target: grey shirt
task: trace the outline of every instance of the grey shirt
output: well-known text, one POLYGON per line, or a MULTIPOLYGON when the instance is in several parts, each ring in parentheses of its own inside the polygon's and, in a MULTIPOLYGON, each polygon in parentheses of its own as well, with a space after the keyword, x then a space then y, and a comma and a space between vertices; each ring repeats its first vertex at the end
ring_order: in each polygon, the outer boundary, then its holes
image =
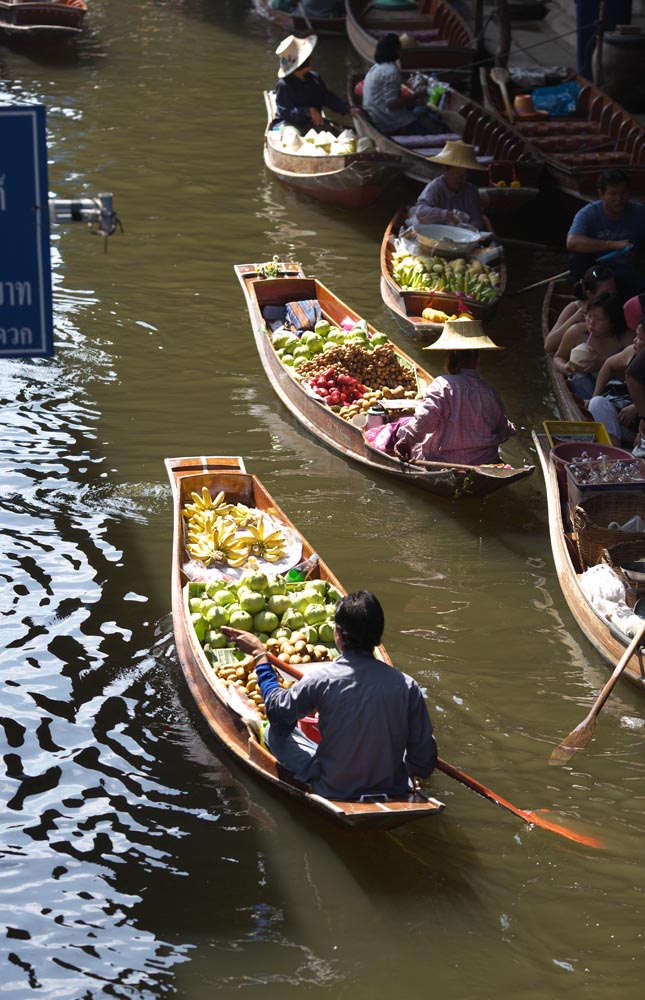
POLYGON ((275 689, 268 695, 266 703, 267 715, 272 727, 281 726, 292 729, 300 718, 318 710, 321 743, 305 772, 297 775, 302 781, 308 781, 316 792, 331 799, 352 800, 366 794, 382 792, 393 796, 406 794, 409 789, 409 776, 428 777, 436 765, 437 753, 430 717, 419 686, 414 679, 370 655, 348 651, 334 661, 308 669, 304 678, 288 689, 275 689))

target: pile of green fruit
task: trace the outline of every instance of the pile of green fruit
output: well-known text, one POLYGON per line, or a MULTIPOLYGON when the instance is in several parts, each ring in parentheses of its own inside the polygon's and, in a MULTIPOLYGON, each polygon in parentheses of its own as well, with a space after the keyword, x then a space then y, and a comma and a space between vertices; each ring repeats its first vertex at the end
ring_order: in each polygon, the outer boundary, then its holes
POLYGON ((368 352, 388 342, 386 334, 377 332, 370 334, 366 321, 361 320, 349 331, 332 325, 323 318, 316 323, 313 331, 306 331, 299 335, 282 329, 274 332, 272 336, 272 343, 282 363, 290 367, 297 368, 304 362, 340 345, 358 344, 368 352))
POLYGON ((416 256, 403 252, 393 252, 391 259, 392 275, 402 290, 431 291, 440 291, 454 294, 459 293, 482 302, 493 302, 498 296, 499 273, 477 259, 473 260, 462 258, 451 260, 438 256, 416 256))
POLYGON ((297 632, 305 647, 311 644, 316 655, 307 650, 308 659, 291 660, 290 662, 310 662, 335 658, 338 654, 334 644, 334 614, 336 603, 343 595, 325 580, 289 583, 282 575, 268 576, 260 571, 252 571, 243 575, 239 581, 224 579, 209 583, 191 582, 188 586, 188 600, 190 616, 197 637, 206 653, 212 661, 218 661, 219 650, 235 647, 221 631, 222 624, 253 633, 270 649, 277 650, 297 632))

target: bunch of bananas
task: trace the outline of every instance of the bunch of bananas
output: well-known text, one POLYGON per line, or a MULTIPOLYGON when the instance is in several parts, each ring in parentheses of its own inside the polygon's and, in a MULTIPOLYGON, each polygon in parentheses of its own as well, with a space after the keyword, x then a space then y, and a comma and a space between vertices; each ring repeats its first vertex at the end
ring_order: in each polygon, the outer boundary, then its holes
POLYGON ((258 557, 268 562, 278 562, 286 553, 287 543, 282 531, 265 522, 261 511, 241 503, 234 504, 226 503, 225 493, 221 491, 213 498, 205 485, 201 493, 191 492, 191 502, 184 505, 182 514, 187 523, 186 540, 186 550, 188 554, 206 565, 227 565, 233 568, 241 567, 249 561, 256 563, 258 557))
POLYGON ((189 527, 186 549, 190 556, 209 566, 213 563, 224 564, 236 568, 245 564, 250 553, 248 541, 243 537, 238 536, 236 523, 228 518, 217 518, 214 523, 207 526, 201 524, 189 527))
POLYGON ((248 524, 246 530, 250 533, 246 537, 251 540, 250 551, 252 555, 259 557, 269 562, 277 562, 286 555, 286 540, 281 530, 274 529, 261 518, 257 524, 248 524))

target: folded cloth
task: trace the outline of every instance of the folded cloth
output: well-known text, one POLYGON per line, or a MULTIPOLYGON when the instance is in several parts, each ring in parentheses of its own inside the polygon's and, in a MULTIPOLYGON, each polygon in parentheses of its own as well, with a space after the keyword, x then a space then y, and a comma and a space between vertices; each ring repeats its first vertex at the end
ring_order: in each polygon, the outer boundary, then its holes
POLYGON ((622 525, 615 521, 608 524, 608 529, 613 530, 619 530, 631 532, 641 532, 645 531, 645 519, 638 515, 636 515, 623 524, 622 525))

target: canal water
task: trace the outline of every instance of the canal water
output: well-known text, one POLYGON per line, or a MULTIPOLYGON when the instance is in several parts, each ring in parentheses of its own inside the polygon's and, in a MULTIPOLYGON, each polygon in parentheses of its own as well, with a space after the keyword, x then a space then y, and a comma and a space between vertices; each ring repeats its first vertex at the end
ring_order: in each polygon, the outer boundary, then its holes
MULTIPOLYGON (((551 750, 584 716, 607 676, 607 668, 576 627, 559 591, 549 546, 544 492, 539 474, 483 503, 439 501, 352 466, 314 441, 278 401, 260 366, 233 265, 281 256, 298 261, 435 372, 438 362, 400 334, 378 295, 378 248, 388 218, 410 192, 401 184, 370 209, 353 212, 321 206, 292 194, 269 176, 262 163, 263 89, 274 83, 277 33, 243 0, 92 0, 84 35, 73 44, 0 47, 0 75, 12 99, 47 105, 51 193, 67 198, 112 190, 125 228, 105 247, 81 225, 56 227, 52 236, 57 354, 53 360, 1 362, 2 438, 0 449, 2 628, 1 658, 0 985, 11 1000, 236 996, 262 987, 262 998, 321 996, 413 1000, 430 994, 462 1000, 641 997, 644 962, 643 694, 620 683, 601 715, 593 744, 564 769, 547 766, 551 750), (170 609, 171 501, 164 456, 240 454, 349 589, 371 587, 385 605, 388 652, 425 687, 442 756, 521 808, 551 810, 546 816, 606 842, 606 850, 591 850, 524 823, 439 773, 431 791, 447 804, 440 817, 387 834, 348 835, 284 799, 247 774, 215 745, 187 691, 174 648, 170 609)), ((541 290, 506 299, 489 332, 507 351, 485 359, 484 373, 499 389, 519 429, 506 454, 516 463, 532 460, 530 430, 554 414, 540 353, 541 290)), ((508 248, 511 288, 563 270, 564 256, 508 248)), ((344 39, 321 40, 315 57, 328 82, 339 90, 356 60, 344 39)))

